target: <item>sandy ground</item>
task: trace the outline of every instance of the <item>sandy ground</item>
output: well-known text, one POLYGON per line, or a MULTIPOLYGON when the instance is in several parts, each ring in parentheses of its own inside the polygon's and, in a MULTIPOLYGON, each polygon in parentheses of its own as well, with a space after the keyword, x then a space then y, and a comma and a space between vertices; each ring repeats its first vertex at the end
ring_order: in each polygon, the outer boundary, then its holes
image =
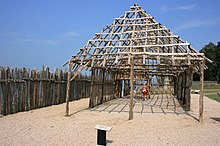
MULTIPOLYGON (((93 146, 96 145, 96 130, 93 128, 98 124, 104 125, 113 127, 111 131, 107 133, 107 145, 117 146, 130 145, 176 145, 200 145, 208 146, 215 145, 215 146, 220 145, 220 103, 205 97, 204 122, 202 124, 197 121, 198 113, 198 95, 193 95, 192 100, 191 111, 187 114, 167 114, 163 112, 158 112, 134 113, 134 119, 129 121, 128 120, 128 112, 109 112, 87 109, 89 99, 82 99, 77 101, 71 102, 71 116, 67 117, 64 117, 65 104, 48 107, 31 111, 19 113, 12 115, 10 115, 0 118, 0 145, 3 146, 7 145, 14 146, 18 145, 21 146, 32 145, 30 146, 58 145, 63 146, 67 145, 84 146, 89 145, 93 146)), ((157 110, 155 106, 153 110, 157 110)), ((114 108, 115 110, 118 106, 114 108)))

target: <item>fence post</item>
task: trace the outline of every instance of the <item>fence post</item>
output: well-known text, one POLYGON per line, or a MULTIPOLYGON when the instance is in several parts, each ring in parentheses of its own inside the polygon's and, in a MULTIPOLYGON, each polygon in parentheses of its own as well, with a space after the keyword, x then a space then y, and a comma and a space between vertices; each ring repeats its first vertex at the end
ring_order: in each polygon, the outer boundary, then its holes
POLYGON ((204 81, 204 61, 201 61, 200 64, 200 74, 201 72, 200 77, 200 91, 199 106, 199 122, 203 122, 203 107, 204 105, 203 100, 203 96, 204 92, 203 94, 204 84, 203 85, 204 81))
POLYGON ((70 82, 71 76, 72 66, 72 62, 69 62, 68 71, 67 82, 67 86, 66 101, 66 112, 65 116, 68 116, 69 114, 69 103, 70 89, 70 82))
POLYGON ((89 106, 90 108, 95 106, 94 105, 95 100, 94 102, 95 98, 93 95, 94 90, 93 92, 94 85, 94 81, 95 75, 94 77, 95 73, 95 71, 92 67, 91 72, 91 84, 90 95, 90 99, 89 106))

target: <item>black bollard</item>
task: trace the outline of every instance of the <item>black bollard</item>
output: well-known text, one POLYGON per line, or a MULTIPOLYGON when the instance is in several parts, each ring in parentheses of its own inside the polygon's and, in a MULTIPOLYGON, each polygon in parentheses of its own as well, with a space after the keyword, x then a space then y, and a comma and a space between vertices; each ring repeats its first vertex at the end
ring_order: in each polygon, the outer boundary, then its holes
POLYGON ((106 144, 106 131, 102 130, 99 130, 98 128, 97 133, 97 145, 104 145, 105 146, 106 144))
POLYGON ((106 146, 107 145, 106 138, 106 131, 110 131, 111 129, 111 127, 104 126, 100 125, 96 125, 96 127, 95 127, 97 130, 97 145, 101 145, 106 146))

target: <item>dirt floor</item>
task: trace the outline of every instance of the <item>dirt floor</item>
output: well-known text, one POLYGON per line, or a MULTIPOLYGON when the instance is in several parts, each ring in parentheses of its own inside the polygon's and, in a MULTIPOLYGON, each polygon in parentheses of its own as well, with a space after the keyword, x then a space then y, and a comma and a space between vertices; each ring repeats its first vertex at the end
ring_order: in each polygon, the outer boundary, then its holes
POLYGON ((111 131, 107 133, 107 145, 117 146, 132 145, 183 145, 216 146, 220 144, 220 103, 205 97, 204 122, 202 124, 197 121, 198 113, 198 95, 192 95, 191 111, 187 113, 183 111, 172 97, 160 96, 154 98, 147 101, 142 101, 139 99, 135 99, 134 115, 134 119, 129 121, 128 118, 128 99, 124 98, 123 99, 115 100, 92 109, 87 109, 89 99, 83 99, 76 101, 70 103, 70 111, 71 115, 68 117, 64 117, 65 104, 48 107, 27 112, 24 112, 6 116, 0 118, 0 145, 4 146, 8 145, 13 146, 20 145, 18 146, 32 145, 30 146, 58 145, 62 146, 67 145, 84 146, 89 145, 93 146, 96 145, 96 130, 94 127, 99 124, 112 127, 111 131))

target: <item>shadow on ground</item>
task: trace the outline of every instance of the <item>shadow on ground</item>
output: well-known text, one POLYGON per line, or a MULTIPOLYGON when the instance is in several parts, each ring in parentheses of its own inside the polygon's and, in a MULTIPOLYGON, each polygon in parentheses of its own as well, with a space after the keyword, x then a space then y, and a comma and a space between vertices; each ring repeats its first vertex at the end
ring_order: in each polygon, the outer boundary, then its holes
MULTIPOLYGON (((157 113, 168 114, 188 114, 192 116, 189 112, 184 111, 184 109, 180 106, 178 101, 173 95, 167 94, 160 94, 158 95, 151 95, 151 98, 143 101, 140 96, 135 96, 134 101, 134 110, 133 108, 134 113, 138 113, 142 114, 149 113, 153 114, 157 113)), ((97 106, 93 108, 89 109, 92 111, 101 112, 106 112, 110 113, 115 112, 119 113, 124 112, 129 112, 130 96, 125 96, 125 97, 113 100, 97 106)))
POLYGON ((213 117, 209 117, 212 119, 218 122, 220 122, 220 118, 213 117))

